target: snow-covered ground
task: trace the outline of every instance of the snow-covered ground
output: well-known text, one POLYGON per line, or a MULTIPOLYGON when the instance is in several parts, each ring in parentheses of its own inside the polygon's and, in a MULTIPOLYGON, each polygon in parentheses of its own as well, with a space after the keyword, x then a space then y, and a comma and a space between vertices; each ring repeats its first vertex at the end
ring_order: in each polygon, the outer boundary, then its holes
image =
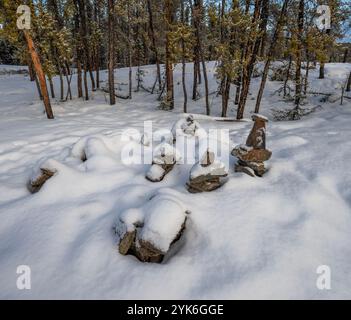
MULTIPOLYGON (((108 106, 105 93, 95 92, 89 102, 78 100, 54 103, 55 121, 46 119, 34 85, 24 74, 0 74, 0 298, 33 299, 37 298, 96 299, 175 299, 312 298, 351 298, 351 171, 349 165, 351 157, 351 100, 322 103, 321 96, 310 97, 307 107, 321 106, 317 111, 298 121, 288 122, 269 121, 267 131, 267 147, 273 152, 268 171, 262 179, 234 172, 232 156, 227 183, 221 189, 205 194, 189 194, 185 188, 191 165, 178 165, 159 183, 148 182, 144 177, 150 165, 125 165, 120 156, 124 143, 120 134, 127 128, 143 130, 144 121, 153 121, 153 129, 171 129, 174 122, 183 117, 180 65, 176 67, 176 109, 172 112, 157 110, 157 96, 143 92, 135 93, 132 100, 117 100, 117 106, 108 106), (165 192, 180 200, 190 212, 183 243, 176 254, 162 264, 141 263, 135 257, 119 255, 114 227, 118 215, 129 208, 141 207, 157 192, 165 192), (58 174, 47 182, 39 193, 32 195, 27 191, 26 184, 38 162, 48 158, 60 161, 58 174), (97 136, 90 147, 93 155, 83 164, 62 161, 68 159, 73 145, 86 136, 97 136), (18 290, 16 286, 18 265, 28 265, 31 269, 31 290, 18 290), (331 270, 331 290, 319 290, 316 285, 319 265, 328 265, 331 270)), ((327 64, 325 80, 317 80, 317 70, 311 71, 311 91, 331 93, 337 96, 351 68, 351 64, 327 64)), ((194 115, 203 128, 229 129, 232 146, 245 142, 253 122, 220 122, 206 116, 194 115)), ((277 95, 271 95, 283 84, 269 81, 264 95, 261 113, 272 119, 271 108, 291 108, 277 95)), ((250 118, 260 78, 254 78, 245 117, 250 118)), ((204 113, 204 100, 189 101, 188 113, 204 113)), ((212 116, 220 116, 220 97, 210 96, 212 116)), ((214 92, 218 86, 214 77, 214 64, 209 64, 210 91, 214 92)), ((116 71, 117 82, 127 83, 127 69, 116 71)), ((145 85, 151 86, 154 67, 144 67, 148 74, 145 85)), ((190 97, 192 68, 188 65, 188 86, 190 97)), ((230 101, 229 117, 235 116, 235 108, 230 101)), ((121 89, 126 92, 128 87, 122 84, 121 89)))

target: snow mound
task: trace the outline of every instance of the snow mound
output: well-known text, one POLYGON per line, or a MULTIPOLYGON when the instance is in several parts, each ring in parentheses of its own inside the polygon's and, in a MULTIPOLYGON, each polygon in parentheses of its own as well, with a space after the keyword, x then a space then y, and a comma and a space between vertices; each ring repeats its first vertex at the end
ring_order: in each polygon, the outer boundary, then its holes
POLYGON ((128 248, 123 250, 124 255, 130 252, 136 256, 142 261, 149 261, 151 255, 156 255, 162 260, 164 255, 168 252, 172 244, 178 240, 185 228, 186 218, 188 212, 182 202, 176 196, 169 194, 159 193, 151 198, 146 204, 138 208, 130 208, 120 214, 117 221, 115 229, 120 241, 120 253, 122 244, 123 246, 128 240, 128 248), (151 252, 146 253, 147 249, 151 252))
POLYGON ((113 150, 114 146, 113 145, 114 141, 111 141, 106 137, 102 135, 96 135, 92 136, 87 136, 83 137, 76 142, 72 147, 71 152, 71 157, 79 159, 83 162, 92 157, 97 155, 110 156, 113 154, 113 150))

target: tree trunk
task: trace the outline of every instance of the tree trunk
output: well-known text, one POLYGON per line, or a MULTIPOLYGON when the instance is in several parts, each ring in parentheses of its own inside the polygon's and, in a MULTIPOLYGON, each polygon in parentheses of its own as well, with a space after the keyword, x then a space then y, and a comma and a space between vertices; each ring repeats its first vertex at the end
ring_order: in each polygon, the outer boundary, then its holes
POLYGON ((296 80, 295 93, 295 109, 299 109, 301 101, 302 88, 301 75, 302 52, 303 46, 302 39, 304 24, 304 0, 300 0, 299 3, 298 24, 297 39, 298 41, 297 45, 296 60, 296 75, 295 82, 296 80))
POLYGON ((40 100, 43 100, 43 96, 41 92, 40 86, 37 75, 35 73, 34 77, 35 75, 35 81, 38 92, 38 93, 40 100))
POLYGON ((304 83, 304 95, 306 95, 307 91, 309 75, 310 63, 310 54, 308 48, 306 48, 306 60, 307 58, 306 65, 306 71, 304 83))
POLYGON ((348 78, 348 80, 346 88, 346 92, 350 92, 351 90, 351 71, 348 78))
POLYGON ((195 29, 197 45, 201 62, 204 80, 205 86, 205 92, 206 114, 210 116, 209 94, 208 82, 206 66, 203 47, 202 44, 200 28, 201 28, 202 12, 203 8, 201 0, 195 0, 194 3, 193 12, 195 25, 195 29))
POLYGON ((31 57, 28 55, 27 61, 29 73, 30 81, 33 82, 35 81, 35 72, 33 66, 33 64, 31 60, 31 57))
POLYGON ((108 49, 108 77, 109 89, 110 101, 110 105, 115 105, 116 103, 115 93, 114 82, 114 55, 115 51, 114 46, 114 0, 108 0, 108 42, 109 40, 108 49))
POLYGON ((324 79, 325 77, 325 64, 324 62, 320 62, 319 75, 319 79, 324 79))
POLYGON ((277 43, 278 37, 282 29, 285 18, 288 5, 290 0, 285 0, 282 7, 280 14, 272 39, 268 53, 266 61, 259 90, 256 102, 255 111, 255 113, 259 113, 260 106, 262 98, 268 75, 270 64, 272 60, 274 55, 274 51, 277 43))
POLYGON ((346 63, 347 61, 349 49, 347 47, 344 52, 343 61, 343 63, 346 63))
POLYGON ((48 77, 49 84, 50 88, 51 96, 54 100, 55 98, 55 93, 54 86, 51 75, 50 77, 48 77))
MULTIPOLYGON (((326 58, 325 61, 323 56, 322 61, 320 61, 319 78, 320 79, 324 79, 325 77, 325 63, 327 60, 326 58)), ((330 33, 330 29, 327 29, 326 32, 327 35, 331 34, 330 33)), ((323 49, 325 52, 327 49, 325 44, 324 42, 323 49)))
MULTIPOLYGON (((243 71, 242 76, 242 86, 237 113, 237 119, 239 120, 243 118, 244 112, 245 107, 250 85, 252 73, 258 52, 260 43, 260 38, 258 37, 254 40, 249 40, 246 50, 245 54, 243 71)), ((262 0, 255 0, 255 7, 252 20, 253 25, 256 24, 259 19, 260 15, 260 11, 262 0)))
MULTIPOLYGON (((186 54, 185 42, 183 38, 181 39, 182 55, 182 79, 183 95, 184 97, 183 110, 185 114, 187 111, 187 97, 186 80, 185 75, 186 77, 186 67, 185 52, 186 54)), ((184 8, 184 0, 181 0, 181 22, 184 26, 185 23, 184 8)))
POLYGON ((260 56, 263 57, 264 57, 265 53, 266 42, 267 38, 267 29, 269 14, 269 4, 270 6, 269 0, 263 0, 262 7, 261 24, 260 28, 262 33, 261 37, 260 48, 260 56))
POLYGON ((289 59, 289 61, 287 70, 285 79, 283 87, 283 97, 286 97, 287 93, 287 84, 290 79, 290 72, 292 64, 292 57, 290 54, 289 59))
POLYGON ((35 49, 35 46, 32 38, 28 30, 24 30, 24 34, 28 47, 29 53, 30 53, 33 64, 36 74, 38 77, 41 93, 43 97, 43 100, 47 117, 49 119, 54 119, 53 111, 52 110, 49 96, 46 83, 45 75, 43 71, 39 56, 38 55, 35 49))
MULTIPOLYGON (((90 4, 85 2, 85 0, 77 0, 78 4, 79 13, 80 21, 80 30, 81 38, 83 42, 84 52, 84 72, 89 74, 91 81, 92 91, 95 91, 95 82, 92 70, 92 66, 90 53, 90 49, 88 43, 88 31, 86 19, 87 12, 86 8, 86 4, 90 4)), ((86 100, 90 99, 89 98, 89 94, 90 93, 86 92, 86 100)), ((85 74, 84 77, 84 81, 85 80, 87 76, 85 74)), ((86 89, 87 88, 87 84, 85 84, 86 89)))
POLYGON ((152 50, 154 51, 156 67, 157 71, 157 79, 159 86, 159 90, 161 90, 162 89, 160 64, 159 59, 158 49, 157 49, 155 33, 154 29, 153 16, 152 11, 151 0, 147 0, 147 4, 149 17, 149 26, 150 34, 152 45, 152 50))
POLYGON ((171 60, 170 35, 170 31, 171 33, 170 27, 172 26, 174 17, 173 6, 173 1, 171 0, 166 0, 165 2, 166 20, 167 24, 166 45, 166 99, 167 109, 168 107, 171 111, 174 107, 174 94, 173 71, 173 65, 171 60))

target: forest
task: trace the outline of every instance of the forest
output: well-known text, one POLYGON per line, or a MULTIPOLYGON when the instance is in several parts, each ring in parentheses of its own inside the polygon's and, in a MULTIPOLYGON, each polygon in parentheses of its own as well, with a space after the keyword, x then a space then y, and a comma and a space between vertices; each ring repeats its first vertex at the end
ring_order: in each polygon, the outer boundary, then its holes
MULTIPOLYGON (((351 60, 350 45, 339 41, 346 36, 350 21, 350 4, 340 0, 327 0, 328 13, 333 19, 324 20, 317 14, 322 2, 313 0, 295 1, 246 0, 220 1, 184 0, 164 1, 142 0, 95 1, 76 0, 20 1, 4 0, 0 6, 4 28, 0 33, 3 50, 8 49, 16 59, 29 67, 30 80, 36 82, 39 94, 44 102, 48 118, 54 118, 49 99, 58 95, 63 102, 75 96, 89 100, 92 91, 105 90, 109 95, 109 104, 114 105, 117 99, 132 99, 132 67, 137 66, 137 89, 157 94, 161 109, 170 110, 174 109, 174 84, 173 69, 175 64, 182 64, 183 110, 187 112, 188 99, 196 100, 200 98, 198 88, 203 82, 206 114, 211 115, 210 96, 214 94, 221 96, 221 116, 226 118, 231 91, 235 94, 234 103, 237 107, 236 119, 242 119, 246 105, 251 79, 255 74, 255 64, 260 61, 264 63, 263 75, 255 106, 255 113, 259 112, 263 92, 271 63, 277 60, 287 61, 286 65, 279 72, 284 81, 284 97, 287 91, 287 80, 294 80, 294 108, 289 115, 290 119, 299 118, 301 99, 308 94, 309 72, 302 76, 301 69, 319 65, 319 78, 324 79, 324 67, 327 62, 347 62, 351 60), (115 93, 114 69, 119 67, 130 67, 127 93, 121 96, 115 93), (28 5, 31 13, 30 29, 19 30, 16 25, 19 18, 17 8, 24 4, 28 5), (155 64, 157 72, 153 86, 146 88, 142 84, 143 72, 141 66, 155 64), (216 61, 217 90, 211 93, 208 83, 206 61, 216 61), (188 61, 193 63, 192 89, 189 93, 184 81, 188 61), (100 70, 109 70, 108 86, 100 88, 100 70), (77 92, 71 92, 72 73, 77 73, 77 92), (60 90, 56 93, 52 79, 57 75, 60 79, 60 90), (329 21, 330 26, 326 29, 325 23, 329 21)), ((350 91, 350 77, 346 90, 350 91)), ((320 14, 327 14, 321 7, 320 14)))

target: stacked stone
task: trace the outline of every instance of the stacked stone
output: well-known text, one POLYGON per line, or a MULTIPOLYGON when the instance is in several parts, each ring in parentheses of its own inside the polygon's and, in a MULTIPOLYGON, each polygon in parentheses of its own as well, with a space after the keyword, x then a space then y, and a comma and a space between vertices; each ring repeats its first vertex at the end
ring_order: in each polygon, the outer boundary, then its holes
POLYGON ((141 261, 159 263, 163 261, 165 256, 169 256, 174 245, 181 239, 186 227, 187 215, 190 213, 176 197, 165 194, 158 194, 152 198, 140 208, 131 208, 121 213, 117 222, 115 230, 119 238, 119 245, 118 243, 119 252, 123 255, 133 255, 141 261), (166 226, 158 221, 167 215, 169 225, 166 226))
POLYGON ((152 165, 146 175, 146 179, 152 182, 158 182, 162 181, 167 174, 171 171, 177 162, 180 158, 177 151, 173 146, 169 144, 164 142, 157 147, 154 152, 153 160, 152 165))
POLYGON ((194 119, 193 115, 190 115, 186 117, 186 118, 178 120, 173 126, 172 128, 172 132, 174 140, 175 143, 177 135, 177 134, 181 134, 188 137, 192 137, 196 136, 198 132, 201 128, 200 124, 194 119))
POLYGON ((232 155, 236 156, 239 160, 235 166, 235 172, 243 172, 251 176, 262 176, 266 171, 266 169, 263 162, 269 160, 272 154, 270 150, 266 149, 266 124, 269 120, 265 117, 257 114, 254 114, 252 118, 254 121, 254 125, 248 137, 245 145, 239 145, 232 151, 232 155))
POLYGON ((226 177, 228 173, 223 163, 215 159, 215 155, 212 151, 207 150, 199 163, 195 164, 191 170, 189 182, 187 184, 188 191, 191 193, 209 192, 217 189, 223 185, 223 177, 226 177))

